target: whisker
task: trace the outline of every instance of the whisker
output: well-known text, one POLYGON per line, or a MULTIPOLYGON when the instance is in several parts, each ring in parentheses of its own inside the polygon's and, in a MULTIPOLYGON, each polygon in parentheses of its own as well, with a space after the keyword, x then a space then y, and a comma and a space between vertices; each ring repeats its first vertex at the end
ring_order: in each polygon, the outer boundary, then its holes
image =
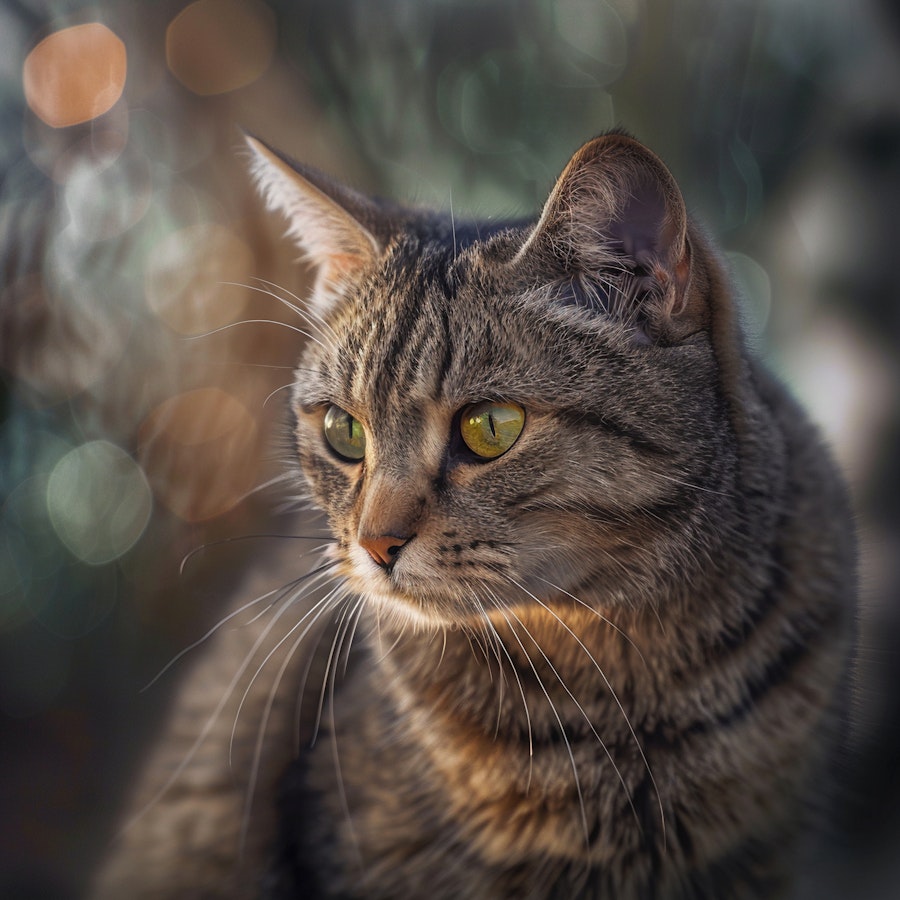
POLYGON ((288 390, 294 387, 293 381, 288 383, 280 386, 269 393, 264 400, 262 406, 264 409, 271 399, 278 393, 285 390, 288 390))
POLYGON ((212 359, 204 361, 206 365, 211 366, 251 368, 256 368, 286 371, 296 371, 296 367, 291 365, 251 362, 246 360, 238 359, 223 359, 219 360, 212 359))
MULTIPOLYGON (((315 606, 322 606, 306 627, 294 641, 281 664, 268 694, 264 708, 255 743, 239 836, 239 852, 243 856, 250 820, 253 800, 258 780, 265 734, 277 693, 287 669, 296 651, 327 607, 326 601, 341 602, 334 599, 334 590, 315 606)), ((292 634, 303 621, 302 618, 299 623, 290 629, 286 638, 292 634)), ((272 655, 270 653, 261 665, 259 672, 272 655)), ((283 643, 284 638, 276 647, 283 643)), ((235 736, 232 731, 232 741, 235 736)))
POLYGON ((355 614, 355 618, 347 640, 346 651, 344 655, 344 661, 342 669, 342 676, 346 676, 349 661, 350 651, 358 626, 362 616, 362 612, 364 604, 361 599, 354 608, 355 614))
POLYGON ((184 556, 179 567, 179 575, 183 577, 186 564, 197 555, 205 550, 249 540, 270 539, 299 540, 324 540, 328 536, 320 535, 316 536, 279 533, 255 533, 228 537, 204 543, 194 548, 184 556))
MULTIPOLYGON (((512 635, 522 651, 557 723, 561 736, 565 744, 572 769, 576 791, 578 798, 584 836, 587 849, 591 846, 585 804, 573 750, 560 715, 530 655, 524 646, 507 614, 508 611, 519 623, 540 652, 545 655, 527 628, 515 614, 513 610, 498 609, 508 626, 512 635)), ((558 674, 553 670, 558 679, 558 674)))
MULTIPOLYGON (((526 794, 530 789, 533 772, 533 765, 534 749, 532 721, 524 689, 517 668, 514 663, 505 644, 500 637, 493 623, 487 617, 486 624, 495 637, 497 643, 507 658, 518 686, 523 705, 527 726, 529 749, 529 776, 526 788, 526 794)), ((492 596, 493 604, 502 616, 502 609, 497 599, 492 596)))
MULTIPOLYGON (((201 645, 224 626, 228 622, 258 603, 281 592, 286 592, 296 587, 304 580, 323 570, 325 566, 319 569, 310 571, 297 579, 263 594, 225 616, 202 636, 184 648, 168 661, 158 673, 145 685, 140 689, 139 693, 143 693, 149 689, 171 668, 184 656, 201 645)), ((269 604, 264 612, 269 610, 277 601, 269 604)))
MULTIPOLYGON (((503 703, 505 695, 506 680, 501 657, 497 644, 499 639, 495 630, 493 636, 488 629, 484 627, 485 639, 497 660, 498 668, 498 689, 497 716, 494 735, 496 739, 499 734, 503 710, 503 703)), ((475 597, 482 623, 491 624, 486 609, 480 598, 475 597)))
MULTIPOLYGON (((377 660, 375 664, 378 665, 395 649, 405 636, 406 630, 406 622, 404 622, 399 633, 389 647, 385 649, 377 660)), ((383 646, 383 641, 380 630, 380 616, 378 613, 378 608, 376 605, 376 621, 378 626, 379 636, 378 645, 383 646)))
POLYGON ((319 325, 323 331, 328 331, 331 337, 337 337, 337 332, 327 318, 304 300, 283 286, 274 283, 255 275, 253 279, 271 289, 269 293, 290 308, 313 326, 319 325), (279 291, 291 298, 296 303, 292 303, 272 292, 279 291))
MULTIPOLYGON (((335 770, 339 799, 344 816, 359 871, 363 872, 363 862, 350 809, 342 772, 338 747, 335 707, 335 689, 337 664, 331 669, 331 655, 326 670, 326 677, 329 681, 328 696, 329 713, 331 724, 331 735, 330 744, 335 770)), ((347 632, 347 627, 353 619, 357 622, 363 606, 364 600, 359 598, 350 613, 341 632, 340 642, 342 645, 347 632)), ((341 653, 339 648, 335 661, 339 660, 341 653)), ((351 633, 351 639, 355 628, 355 622, 351 633)))
POLYGON ((307 656, 307 660, 298 684, 297 696, 294 709, 294 726, 293 730, 294 738, 294 755, 299 757, 303 750, 302 743, 302 712, 310 671, 318 653, 318 649, 325 632, 325 628, 317 638, 316 643, 307 656))
MULTIPOLYGON (((302 710, 307 691, 307 683, 312 666, 318 655, 318 646, 327 630, 323 629, 316 642, 316 646, 309 654, 299 684, 294 714, 295 756, 299 756, 302 751, 302 710)), ((335 608, 346 600, 350 595, 345 583, 341 580, 336 587, 342 591, 341 597, 336 597, 335 608)), ((314 743, 314 738, 310 743, 314 743)))
MULTIPOLYGON (((349 626, 348 617, 348 607, 344 606, 339 620, 338 627, 333 638, 325 666, 325 670, 322 687, 320 693, 313 733, 311 740, 311 746, 316 743, 321 724, 324 709, 329 678, 335 658, 336 649, 344 634, 349 626)), ((361 600, 358 600, 353 609, 354 613, 361 600)))
POLYGON ((730 491, 721 491, 683 480, 659 471, 652 471, 652 475, 681 486, 700 492, 725 497, 731 497, 735 495, 730 491))
POLYGON ((493 683, 493 672, 489 654, 485 644, 482 641, 476 631, 472 630, 467 632, 470 639, 469 643, 473 650, 474 655, 474 648, 473 643, 477 646, 485 660, 488 670, 488 672, 491 683, 493 683))
POLYGON ((281 321, 269 319, 246 319, 224 325, 200 334, 184 336, 182 340, 191 341, 206 338, 227 330, 244 325, 255 324, 266 324, 275 325, 286 328, 299 334, 313 341, 324 349, 328 349, 325 345, 313 335, 303 329, 297 327, 281 321))
POLYGON ((585 609, 594 614, 598 618, 617 632, 629 643, 638 655, 642 662, 646 667, 646 661, 640 649, 626 632, 615 623, 596 609, 565 589, 545 579, 539 575, 535 575, 536 578, 555 590, 559 591, 585 609))
MULTIPOLYGON (((666 820, 661 795, 647 758, 636 732, 622 703, 602 668, 579 637, 555 611, 511 577, 507 576, 510 582, 521 590, 557 620, 584 652, 601 677, 620 712, 625 722, 637 750, 642 760, 657 798, 660 816, 663 843, 666 847, 666 820)), ((560 684, 573 700, 606 754, 626 792, 631 807, 640 828, 640 821, 632 801, 631 794, 617 766, 605 744, 596 731, 593 724, 581 705, 572 694, 540 647, 536 644, 539 651, 555 674, 560 680, 560 684)))
POLYGON ((287 471, 279 474, 260 484, 253 487, 240 497, 240 502, 255 494, 265 490, 276 485, 286 482, 290 483, 296 481, 296 477, 293 472, 287 471))
MULTIPOLYGON (((335 587, 309 609, 287 632, 266 655, 257 668, 246 687, 236 710, 229 743, 228 760, 229 768, 232 764, 233 748, 239 718, 245 702, 256 680, 263 670, 268 662, 281 646, 301 627, 308 617, 312 616, 312 618, 304 631, 302 637, 313 627, 323 612, 337 603, 332 603, 339 588, 335 587)), ((292 600, 288 604, 296 602, 292 600)))
POLYGON ((306 576, 295 579, 297 593, 290 599, 284 603, 257 637, 253 645, 227 686, 215 708, 204 724, 200 732, 180 762, 161 786, 140 810, 131 817, 122 827, 121 832, 126 832, 144 816, 177 781, 190 763, 209 734, 231 697, 237 685, 249 667, 256 653, 265 641, 280 619, 292 605, 294 599, 299 596, 300 587, 306 576))
POLYGON ((263 609, 250 618, 243 627, 248 627, 256 622, 272 609, 277 604, 277 600, 271 602, 263 609))
POLYGON ((441 628, 440 633, 442 637, 442 644, 441 651, 435 668, 435 672, 439 669, 444 659, 447 647, 447 628, 441 628))
POLYGON ((310 310, 305 310, 299 306, 287 300, 275 292, 276 290, 284 292, 301 303, 299 299, 289 291, 261 278, 254 278, 261 283, 267 285, 268 289, 252 285, 234 282, 219 282, 224 286, 233 286, 263 294, 277 301, 288 308, 305 322, 318 331, 323 338, 334 338, 336 335, 328 323, 320 317, 313 317, 310 310), (326 329, 329 333, 326 336, 326 329))

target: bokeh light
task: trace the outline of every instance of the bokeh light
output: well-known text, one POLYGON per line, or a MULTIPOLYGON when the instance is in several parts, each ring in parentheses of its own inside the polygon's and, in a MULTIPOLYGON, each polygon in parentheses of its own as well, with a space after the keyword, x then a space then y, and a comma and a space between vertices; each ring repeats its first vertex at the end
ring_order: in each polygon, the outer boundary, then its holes
POLYGON ((153 188, 149 162, 136 148, 130 148, 128 153, 99 159, 83 159, 72 166, 64 187, 64 197, 69 216, 68 228, 75 232, 68 237, 80 243, 90 243, 117 237, 135 225, 148 210, 152 198, 153 188))
POLYGON ((173 330, 183 335, 200 335, 231 322, 239 316, 246 304, 246 292, 235 285, 246 284, 254 268, 254 256, 249 246, 230 229, 213 223, 201 223, 175 231, 161 239, 150 255, 145 271, 145 293, 149 307, 173 330))
POLYGON ((91 565, 107 563, 123 555, 136 543, 146 526, 152 510, 152 494, 142 470, 122 449, 104 439, 87 443, 70 451, 57 463, 48 481, 46 498, 51 521, 60 539, 76 557, 91 565))
MULTIPOLYGON (((278 217, 266 216, 236 151, 239 124, 299 159, 365 191, 477 218, 527 216, 539 210, 555 177, 582 140, 621 125, 656 150, 672 169, 696 218, 710 229, 743 293, 748 332, 821 423, 857 490, 866 556, 862 573, 872 597, 883 598, 883 619, 872 619, 889 659, 900 632, 897 440, 900 430, 896 232, 900 140, 897 69, 900 23, 889 0, 849 4, 832 0, 477 0, 173 0, 169 2, 24 0, 0 5, 0 263, 0 713, 24 718, 0 740, 7 790, 0 817, 0 896, 76 896, 114 825, 122 782, 163 722, 146 712, 178 679, 137 694, 157 668, 220 617, 224 604, 248 599, 242 580, 270 543, 232 538, 286 530, 267 519, 270 497, 244 494, 276 473, 267 469, 284 391, 300 346, 295 331, 269 326, 224 327, 243 319, 294 321, 291 312, 264 293, 233 286, 266 280, 307 297, 308 277, 278 217), (89 472, 97 442, 120 461, 152 513, 136 543, 110 562, 93 562, 128 545, 128 534, 88 533, 106 494, 84 499, 72 473, 89 472), (84 790, 83 807, 64 818, 58 782, 84 790), (80 758, 69 749, 77 721, 94 748, 80 758)), ((872 742, 885 756, 871 768, 872 823, 900 806, 894 773, 900 736, 900 706, 886 700, 884 717, 870 709, 872 742)), ((900 678, 899 662, 883 678, 885 698, 900 678)), ((859 896, 857 884, 816 896, 859 896)))
POLYGON ((271 62, 276 42, 275 18, 268 6, 258 0, 196 0, 180 12, 170 24, 166 34, 166 59, 171 72, 192 92, 204 96, 225 93, 250 84, 263 74, 271 62))
POLYGON ((23 86, 27 103, 31 109, 42 121, 55 128, 70 126, 89 121, 109 111, 121 97, 126 82, 127 58, 125 43, 105 25, 95 22, 70 27, 57 31, 43 39, 26 57, 23 68, 23 86))
POLYGON ((234 507, 253 486, 257 473, 258 424, 246 407, 236 396, 218 388, 208 387, 184 392, 158 405, 143 422, 139 431, 140 459, 157 496, 166 507, 187 522, 201 522, 222 514, 234 507))

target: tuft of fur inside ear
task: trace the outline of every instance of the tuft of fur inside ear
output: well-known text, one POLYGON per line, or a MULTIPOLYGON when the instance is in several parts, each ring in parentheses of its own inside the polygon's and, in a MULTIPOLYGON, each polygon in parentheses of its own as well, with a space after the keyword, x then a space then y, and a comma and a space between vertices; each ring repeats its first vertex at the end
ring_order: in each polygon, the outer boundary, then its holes
POLYGON ((559 302, 601 312, 632 327, 639 342, 679 339, 703 327, 706 312, 691 292, 691 255, 684 201, 674 179, 659 158, 634 139, 620 132, 592 139, 574 155, 562 173, 544 207, 541 217, 516 257, 516 264, 530 266, 555 285, 559 302))
POLYGON ((252 136, 245 135, 250 152, 250 171, 259 192, 269 210, 282 214, 287 220, 286 234, 301 250, 305 259, 317 269, 317 278, 310 304, 320 313, 327 311, 357 282, 361 275, 382 253, 384 243, 365 222, 377 220, 378 211, 368 199, 331 180, 321 173, 300 167, 252 136))

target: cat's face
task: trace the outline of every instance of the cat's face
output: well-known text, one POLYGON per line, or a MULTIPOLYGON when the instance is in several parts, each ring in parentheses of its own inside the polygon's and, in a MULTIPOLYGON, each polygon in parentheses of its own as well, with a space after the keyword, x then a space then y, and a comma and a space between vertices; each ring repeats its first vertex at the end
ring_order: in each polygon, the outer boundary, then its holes
MULTIPOLYGON (((343 272, 339 290, 320 287, 328 296, 315 314, 323 319, 298 368, 293 398, 297 452, 303 471, 338 540, 332 552, 351 588, 402 618, 422 624, 460 624, 500 608, 580 599, 588 585, 611 603, 633 603, 675 558, 691 522, 667 513, 692 508, 683 495, 715 460, 717 407, 713 357, 702 329, 670 343, 653 340, 646 320, 611 313, 613 292, 633 285, 621 280, 622 260, 607 261, 608 275, 569 271, 564 263, 550 263, 540 239, 548 210, 536 228, 513 228, 464 245, 442 237, 434 221, 407 222, 388 237, 374 238, 363 265, 343 272)), ((653 264, 630 265, 646 281, 653 264)))
POLYGON ((447 623, 489 611, 494 604, 518 605, 565 592, 580 594, 585 579, 606 581, 611 600, 624 599, 641 579, 654 532, 653 507, 673 501, 683 489, 676 481, 692 427, 691 418, 704 422, 703 403, 715 404, 698 375, 709 363, 702 342, 664 350, 636 343, 621 326, 554 305, 550 287, 530 288, 510 277, 510 266, 485 262, 485 249, 473 246, 456 257, 407 244, 394 247, 391 261, 331 319, 331 338, 313 346, 303 359, 296 383, 297 445, 302 467, 334 529, 342 571, 355 590, 420 618, 447 623), (430 275, 413 261, 428 253, 430 275))

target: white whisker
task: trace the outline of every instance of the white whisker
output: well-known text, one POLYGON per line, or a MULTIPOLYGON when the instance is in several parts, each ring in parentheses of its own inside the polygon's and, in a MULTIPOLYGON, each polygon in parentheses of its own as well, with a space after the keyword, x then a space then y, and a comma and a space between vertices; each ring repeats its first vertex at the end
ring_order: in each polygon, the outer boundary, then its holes
MULTIPOLYGON (((579 803, 579 807, 586 847, 590 848, 590 839, 584 798, 573 750, 561 717, 530 655, 524 646, 509 618, 507 612, 517 620, 535 646, 546 660, 545 655, 527 628, 511 609, 499 611, 509 627, 511 633, 522 651, 534 675, 538 685, 546 699, 557 724, 568 754, 573 774, 574 782, 579 803)), ((553 670, 558 679, 558 674, 553 670)))
MULTIPOLYGON (((534 744, 532 722, 525 692, 517 668, 514 663, 505 644, 500 637, 491 621, 487 619, 486 624, 495 637, 497 644, 501 649, 509 662, 521 696, 527 726, 529 750, 529 776, 525 793, 529 793, 533 772, 534 744)), ((492 596, 493 604, 498 611, 503 612, 498 600, 492 596)))
POLYGON ((562 587, 551 582, 539 575, 535 575, 536 578, 551 588, 560 592, 594 615, 621 635, 632 647, 646 667, 646 661, 640 649, 626 632, 599 611, 562 587))
POLYGON ((234 282, 219 282, 224 286, 233 286, 263 294, 277 301, 288 308, 312 328, 316 330, 325 339, 334 339, 336 335, 332 327, 321 316, 313 314, 311 308, 304 309, 299 305, 302 301, 286 289, 260 278, 254 279, 267 286, 263 288, 257 286, 234 282), (293 298, 298 304, 293 303, 274 292, 281 291, 293 298))
POLYGON ((271 399, 278 393, 283 391, 292 389, 294 385, 293 382, 294 381, 284 384, 273 390, 267 395, 262 404, 264 409, 271 399))
MULTIPOLYGON (((170 669, 181 659, 193 650, 200 646, 230 621, 257 604, 282 592, 286 592, 319 570, 314 570, 288 584, 267 592, 250 601, 224 617, 199 638, 181 650, 173 657, 163 667, 145 686, 140 689, 140 693, 147 691, 170 669)), ((275 605, 275 601, 263 610, 263 614, 275 605)), ((258 614, 244 625, 247 625, 259 618, 258 614)))
MULTIPOLYGON (((280 619, 292 605, 299 593, 299 588, 297 593, 284 602, 282 606, 257 637, 252 646, 230 681, 213 711, 207 719, 194 741, 179 763, 149 800, 122 827, 123 832, 127 831, 149 811, 165 795, 181 776, 204 742, 233 694, 238 683, 248 669, 256 653, 263 644, 280 619)), ((296 583, 304 579, 297 579, 296 583)))
MULTIPOLYGON (((349 626, 348 615, 348 607, 344 605, 339 621, 338 627, 333 638, 325 666, 325 671, 319 697, 315 722, 311 742, 311 746, 316 743, 321 724, 329 679, 335 659, 336 649, 341 641, 349 626)), ((350 614, 354 613, 362 601, 358 599, 350 614)))
MULTIPOLYGON (((664 848, 666 845, 666 823, 662 798, 647 758, 636 732, 622 703, 602 668, 580 638, 562 619, 559 615, 523 586, 510 577, 510 582, 520 589, 553 617, 577 643, 601 677, 620 712, 625 722, 637 750, 643 762, 657 798, 664 848)), ((589 717, 579 702, 572 694, 539 646, 539 651, 577 707, 602 747, 614 769, 626 793, 628 800, 639 826, 640 820, 634 807, 628 787, 606 745, 600 737, 589 717)))
POLYGON ((299 315, 313 327, 320 327, 320 333, 327 331, 332 339, 338 334, 327 318, 301 298, 286 288, 255 275, 255 280, 269 288, 269 294, 286 305, 299 315), (296 302, 292 303, 272 292, 280 291, 296 302))
MULTIPOLYGON (((327 607, 329 598, 333 603, 340 603, 340 598, 334 599, 335 589, 315 606, 322 606, 294 641, 279 668, 266 700, 255 742, 240 831, 239 846, 241 854, 245 848, 253 800, 258 779, 266 730, 277 693, 287 669, 296 651, 327 607)), ((303 621, 302 618, 299 623, 290 629, 285 639, 290 636, 303 621)), ((262 665, 272 656, 271 652, 262 665)), ((283 639, 277 646, 283 643, 283 639)))
MULTIPOLYGON (((343 777, 338 747, 336 715, 335 710, 335 689, 337 665, 331 667, 331 654, 326 670, 326 678, 329 683, 328 694, 329 713, 331 722, 331 736, 330 743, 335 769, 336 781, 341 806, 347 825, 351 845, 353 849, 359 871, 363 871, 363 864, 343 777)), ((349 634, 351 642, 364 603, 364 599, 358 599, 354 607, 349 613, 341 631, 340 643, 343 644, 344 638, 347 634, 347 627, 353 621, 353 627, 349 634)), ((339 660, 342 651, 339 647, 335 662, 339 660)), ((349 654, 349 644, 346 652, 349 654)))
MULTIPOLYGON (((232 764, 233 747, 238 722, 244 704, 256 680, 263 670, 268 662, 277 651, 311 615, 312 618, 301 636, 305 636, 314 625, 324 611, 336 605, 335 596, 340 588, 335 587, 309 609, 287 632, 266 655, 255 671, 244 691, 235 714, 229 743, 228 756, 229 768, 232 764)), ((296 602, 296 599, 292 599, 291 603, 296 602)))
POLYGON ((257 324, 266 324, 275 325, 286 328, 299 334, 313 341, 324 349, 328 349, 325 345, 313 335, 303 329, 297 327, 281 321, 270 319, 246 319, 224 325, 200 334, 185 336, 183 340, 197 340, 209 337, 221 332, 244 325, 257 324))

